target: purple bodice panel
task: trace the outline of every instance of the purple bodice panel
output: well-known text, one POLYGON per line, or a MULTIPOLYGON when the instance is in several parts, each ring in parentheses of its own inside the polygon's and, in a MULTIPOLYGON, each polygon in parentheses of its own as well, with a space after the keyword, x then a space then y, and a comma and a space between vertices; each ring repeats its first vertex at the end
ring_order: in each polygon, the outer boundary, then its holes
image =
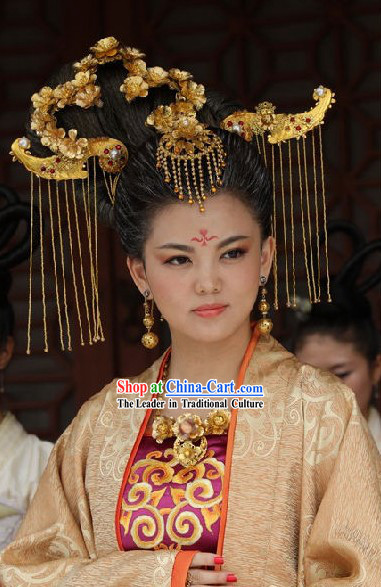
POLYGON ((120 513, 120 525, 123 548, 126 552, 135 549, 186 549, 216 552, 220 526, 220 517, 227 439, 227 435, 207 435, 208 447, 205 457, 193 467, 182 467, 174 457, 173 450, 174 439, 168 439, 159 445, 151 436, 143 436, 124 489, 120 513))

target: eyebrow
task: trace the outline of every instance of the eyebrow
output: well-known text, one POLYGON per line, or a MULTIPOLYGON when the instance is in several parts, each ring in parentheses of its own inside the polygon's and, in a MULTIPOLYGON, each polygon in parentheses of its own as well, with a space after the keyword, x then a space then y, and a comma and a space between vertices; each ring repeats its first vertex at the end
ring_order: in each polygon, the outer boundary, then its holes
POLYGON ((350 368, 350 364, 349 366, 347 362, 341 362, 343 363, 338 363, 331 366, 330 369, 350 368))
MULTIPOLYGON (((167 243, 155 248, 160 249, 178 249, 184 252, 194 252, 194 247, 192 246, 176 243, 167 243)), ((250 237, 246 235, 235 235, 222 240, 217 246, 218 250, 230 244, 239 240, 247 239, 250 237)))

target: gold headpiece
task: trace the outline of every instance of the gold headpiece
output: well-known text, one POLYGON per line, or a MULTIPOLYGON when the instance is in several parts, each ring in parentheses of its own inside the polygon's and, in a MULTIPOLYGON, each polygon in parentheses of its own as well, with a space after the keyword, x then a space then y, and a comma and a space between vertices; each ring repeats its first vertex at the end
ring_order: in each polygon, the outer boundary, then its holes
MULTIPOLYGON (((98 65, 120 61, 128 73, 120 88, 128 102, 148 95, 148 89, 165 85, 176 91, 175 101, 167 106, 161 105, 148 116, 146 123, 161 135, 157 151, 157 168, 161 170, 165 181, 171 184, 179 199, 192 204, 197 201, 200 211, 204 211, 205 192, 204 173, 208 174, 208 183, 212 194, 217 191, 225 164, 225 155, 220 138, 197 119, 197 112, 205 103, 204 87, 192 80, 190 73, 176 69, 166 71, 160 67, 147 68, 143 54, 137 49, 122 46, 113 36, 98 41, 90 50, 90 54, 74 65, 75 78, 54 88, 44 87, 32 97, 33 109, 30 128, 35 131, 43 146, 49 148, 52 154, 43 158, 32 155, 30 139, 23 137, 13 142, 11 152, 13 159, 21 162, 31 173, 31 208, 34 204, 34 176, 37 177, 37 203, 39 207, 40 259, 45 351, 48 351, 48 340, 44 267, 45 263, 42 208, 45 204, 49 212, 57 310, 61 348, 71 350, 71 333, 67 300, 67 255, 63 246, 62 227, 67 224, 70 247, 70 265, 81 344, 85 343, 84 330, 88 332, 88 344, 104 339, 100 315, 98 290, 97 185, 98 161, 110 201, 114 204, 118 179, 128 160, 128 148, 118 139, 107 137, 87 138, 79 137, 76 129, 65 130, 57 127, 56 113, 67 106, 73 105, 86 108, 103 106, 100 87, 96 85, 98 65), (87 233, 85 237, 80 234, 76 197, 79 193, 83 206, 87 233), (58 237, 58 251, 55 239, 56 233, 58 237)), ((281 148, 281 142, 293 138, 303 138, 304 169, 306 170, 305 133, 323 122, 325 111, 333 100, 329 90, 318 88, 313 96, 318 100, 318 106, 307 115, 277 115, 269 103, 258 106, 256 113, 240 112, 226 118, 220 126, 236 132, 247 140, 262 138, 265 161, 266 157, 264 134, 269 132, 269 143, 279 143, 283 213, 285 218, 285 202, 281 148)), ((27 354, 30 352, 32 281, 32 254, 30 260, 30 277, 27 354)), ((274 196, 273 232, 276 237, 276 200, 274 196)), ((272 151, 273 180, 275 178, 274 151, 272 151)), ((300 152, 298 147, 299 174, 301 174, 300 152)), ((310 209, 308 215, 311 241, 310 209)), ((303 214, 302 208, 303 236, 305 242, 303 214)))
MULTIPOLYGON (((258 149, 271 172, 273 183, 273 199, 272 232, 279 245, 282 238, 284 247, 286 295, 286 305, 296 307, 295 248, 295 208, 299 204, 301 218, 304 260, 310 303, 320 302, 320 224, 323 223, 328 302, 331 301, 328 264, 327 241, 325 187, 321 128, 327 111, 335 101, 333 91, 320 85, 313 93, 313 99, 318 103, 309 111, 298 114, 276 114, 274 106, 268 102, 263 102, 256 107, 254 113, 245 111, 236 112, 224 119, 221 124, 222 128, 240 135, 243 139, 250 141, 255 137, 258 149), (276 222, 279 216, 283 220, 280 228, 276 222), (293 159, 297 160, 297 171, 294 170, 293 159), (307 132, 311 140, 307 144, 307 132), (284 161, 284 150, 288 159, 284 161), (318 129, 316 138, 314 129, 318 129)), ((273 264, 274 284, 274 308, 278 309, 278 256, 276 251, 273 264)))

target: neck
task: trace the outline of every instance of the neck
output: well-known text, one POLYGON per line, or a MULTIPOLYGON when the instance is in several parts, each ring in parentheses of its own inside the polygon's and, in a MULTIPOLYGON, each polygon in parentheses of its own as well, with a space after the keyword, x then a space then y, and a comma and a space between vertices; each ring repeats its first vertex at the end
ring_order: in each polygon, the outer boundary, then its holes
POLYGON ((239 369, 252 333, 249 320, 243 324, 231 335, 227 338, 217 342, 201 344, 197 340, 171 333, 172 339, 170 364, 168 377, 182 380, 186 379, 190 382, 205 384, 210 379, 216 379, 221 382, 237 381, 239 369))

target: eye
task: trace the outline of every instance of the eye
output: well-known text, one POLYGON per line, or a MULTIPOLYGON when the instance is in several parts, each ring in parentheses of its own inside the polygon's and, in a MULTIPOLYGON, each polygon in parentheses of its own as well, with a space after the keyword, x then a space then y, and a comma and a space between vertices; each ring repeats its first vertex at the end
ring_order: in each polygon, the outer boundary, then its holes
POLYGON ((190 261, 191 260, 187 257, 183 256, 174 256, 176 257, 172 257, 166 261, 165 260, 165 264, 176 265, 183 265, 190 261))
POLYGON ((351 371, 345 371, 347 372, 336 373, 334 374, 338 377, 342 379, 344 379, 350 375, 351 373, 351 371))
POLYGON ((236 259, 246 254, 246 250, 240 248, 236 248, 229 251, 228 251, 222 255, 222 258, 229 259, 236 259))

